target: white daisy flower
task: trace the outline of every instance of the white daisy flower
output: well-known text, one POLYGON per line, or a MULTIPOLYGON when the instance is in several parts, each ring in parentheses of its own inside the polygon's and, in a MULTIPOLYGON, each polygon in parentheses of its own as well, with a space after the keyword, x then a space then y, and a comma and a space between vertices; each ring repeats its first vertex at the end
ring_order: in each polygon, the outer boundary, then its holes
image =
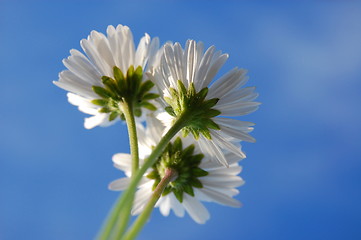
POLYGON ((159 42, 158 38, 151 39, 147 33, 141 39, 136 50, 135 48, 132 33, 127 26, 118 25, 115 29, 112 25, 107 27, 107 36, 96 31, 92 31, 88 38, 80 41, 81 46, 85 53, 84 54, 77 50, 72 49, 68 58, 63 60, 64 65, 69 69, 62 71, 59 75, 59 80, 53 83, 63 89, 69 91, 67 95, 70 103, 78 107, 80 111, 94 116, 85 119, 84 125, 86 129, 90 129, 96 126, 107 126, 112 124, 117 116, 116 111, 111 107, 115 104, 115 108, 119 109, 116 103, 110 101, 104 102, 99 101, 94 103, 93 99, 99 99, 100 94, 93 89, 93 85, 101 88, 110 87, 103 82, 116 77, 120 70, 121 75, 127 73, 132 66, 136 69, 140 67, 142 72, 149 71, 156 65, 157 59, 157 52, 159 48, 159 42))
MULTIPOLYGON (((155 207, 159 207, 161 214, 165 216, 169 216, 171 209, 177 217, 183 217, 186 211, 196 223, 203 224, 210 218, 209 212, 201 202, 215 202, 224 205, 234 207, 240 207, 241 203, 232 197, 240 192, 235 188, 242 185, 244 182, 238 175, 241 171, 241 167, 238 165, 239 157, 231 153, 227 153, 226 156, 229 163, 229 168, 225 168, 203 156, 198 148, 191 144, 193 140, 191 138, 183 139, 179 138, 169 145, 153 167, 149 169, 144 175, 139 185, 139 189, 136 193, 132 213, 134 215, 140 214, 167 169, 171 169, 177 172, 177 178, 168 184, 155 207)), ((149 122, 146 129, 138 124, 140 164, 148 157, 152 150, 152 146, 155 146, 160 139, 163 126, 158 121, 154 119, 149 122)), ((116 191, 126 190, 130 181, 131 171, 131 156, 128 154, 118 153, 113 156, 113 160, 115 167, 121 170, 125 173, 126 177, 118 179, 110 183, 109 188, 116 191)))
POLYGON ((155 82, 163 99, 162 102, 167 112, 160 113, 157 117, 167 126, 166 130, 171 127, 175 119, 186 112, 192 117, 187 127, 183 128, 183 132, 186 136, 189 132, 196 138, 203 153, 207 154, 213 159, 226 166, 228 165, 226 158, 224 154, 225 150, 233 153, 237 155, 241 158, 245 157, 244 153, 241 151, 239 141, 255 142, 255 139, 248 134, 253 130, 253 123, 229 118, 230 117, 236 117, 245 115, 257 110, 259 103, 252 101, 259 95, 254 92, 255 87, 250 87, 242 88, 248 80, 246 76, 246 70, 235 68, 230 71, 218 79, 213 81, 216 75, 227 59, 229 54, 223 54, 212 46, 204 52, 204 48, 203 43, 192 40, 188 40, 184 50, 179 43, 172 44, 168 43, 164 45, 160 66, 148 77, 155 82))

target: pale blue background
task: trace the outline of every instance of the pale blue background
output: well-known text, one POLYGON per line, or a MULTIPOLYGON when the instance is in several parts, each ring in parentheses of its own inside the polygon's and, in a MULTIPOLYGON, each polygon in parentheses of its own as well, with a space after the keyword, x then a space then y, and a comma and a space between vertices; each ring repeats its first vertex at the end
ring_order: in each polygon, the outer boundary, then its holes
POLYGON ((163 217, 156 211, 138 239, 213 239, 251 240, 266 239, 361 239, 361 162, 361 112, 361 5, 359 1, 228 1, 32 1, 0 0, 0 239, 72 240, 93 239, 118 193, 107 191, 107 184, 120 175, 112 166, 111 155, 117 152, 128 152, 126 127, 120 123, 110 128, 83 129, 84 115, 67 102, 65 92, 51 83, 64 68, 60 60, 67 57, 71 48, 80 48, 79 41, 87 36, 91 30, 105 32, 107 25, 119 23, 130 26, 137 41, 146 32, 153 36, 159 36, 163 43, 168 40, 184 42, 188 38, 204 41, 206 46, 213 45, 231 55, 221 74, 236 66, 248 68, 250 78, 249 86, 257 86, 262 105, 259 111, 242 119, 257 123, 254 134, 258 143, 243 145, 249 158, 242 162, 246 182, 237 198, 245 204, 243 208, 235 209, 207 203, 212 217, 206 225, 198 225, 189 218, 163 217))

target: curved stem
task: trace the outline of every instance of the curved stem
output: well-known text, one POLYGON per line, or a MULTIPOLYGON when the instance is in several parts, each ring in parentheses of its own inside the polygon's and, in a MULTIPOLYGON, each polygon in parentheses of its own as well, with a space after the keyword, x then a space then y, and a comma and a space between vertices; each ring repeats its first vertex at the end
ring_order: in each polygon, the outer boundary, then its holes
POLYGON ((161 195, 168 184, 168 183, 172 181, 176 178, 178 174, 175 170, 171 169, 166 169, 165 174, 165 175, 161 180, 154 191, 146 206, 145 206, 143 211, 138 217, 124 237, 125 240, 131 240, 135 239, 135 238, 143 227, 147 220, 148 220, 155 205, 161 196, 161 195))
POLYGON ((123 112, 125 117, 128 130, 130 149, 130 150, 132 158, 132 175, 137 172, 139 165, 139 156, 138 141, 136 127, 135 119, 133 111, 133 102, 130 100, 124 102, 123 107, 123 112))
POLYGON ((117 220, 122 207, 119 203, 122 196, 119 196, 118 199, 112 208, 112 209, 108 215, 107 219, 104 223, 101 230, 96 239, 103 240, 104 240, 108 239, 110 235, 114 225, 115 225, 116 221, 117 220))
MULTIPOLYGON (((189 116, 185 114, 179 116, 173 125, 168 131, 162 138, 159 142, 143 165, 136 173, 132 178, 127 190, 123 193, 121 197, 116 204, 120 208, 117 208, 118 211, 122 211, 122 216, 126 215, 130 216, 131 211, 131 207, 124 207, 128 203, 133 203, 135 193, 138 185, 143 176, 147 169, 151 167, 156 162, 159 157, 163 152, 165 148, 170 141, 183 127, 187 125, 187 123, 189 116)), ((116 226, 114 236, 121 237, 122 235, 121 231, 116 226)), ((118 217, 119 213, 114 215, 114 217, 118 217)), ((128 223, 122 223, 126 226, 128 223)), ((119 221, 123 221, 120 218, 119 221)))
MULTIPOLYGON (((117 235, 124 233, 128 224, 130 218, 130 214, 125 214, 122 210, 123 208, 127 208, 131 209, 133 199, 128 199, 130 200, 124 202, 127 204, 119 204, 122 197, 119 197, 107 219, 106 224, 104 225, 100 235, 99 235, 98 239, 105 240, 114 235, 114 226, 117 226, 117 232, 116 230, 117 235)), ((125 101, 123 105, 123 112, 125 117, 128 130, 130 149, 131 154, 132 158, 132 178, 138 170, 139 164, 139 154, 137 133, 135 120, 133 112, 133 106, 132 101, 125 101)))
MULTIPOLYGON (((132 174, 131 178, 133 178, 138 170, 139 166, 139 154, 138 141, 136 127, 135 119, 133 111, 133 103, 132 99, 129 99, 124 102, 123 107, 123 112, 125 117, 128 130, 130 149, 131 154, 132 158, 132 169, 131 174, 132 174)), ((131 198, 123 204, 123 208, 124 210, 119 213, 116 221, 111 236, 115 239, 119 239, 125 232, 129 221, 131 217, 130 210, 131 212, 132 206, 133 198, 131 198)))

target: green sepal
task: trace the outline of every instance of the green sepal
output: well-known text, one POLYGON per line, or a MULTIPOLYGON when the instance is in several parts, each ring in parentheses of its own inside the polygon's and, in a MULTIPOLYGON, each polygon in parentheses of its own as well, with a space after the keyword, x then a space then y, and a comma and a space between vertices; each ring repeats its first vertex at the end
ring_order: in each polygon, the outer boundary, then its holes
POLYGON ((193 154, 195 147, 193 144, 191 146, 190 144, 187 148, 183 149, 182 154, 182 156, 188 156, 193 154))
POLYGON ((126 79, 127 85, 129 90, 133 91, 134 89, 135 84, 136 84, 133 78, 134 72, 134 67, 133 65, 129 67, 127 72, 126 79))
MULTIPOLYGON (((188 136, 190 131, 188 127, 184 127, 182 130, 182 135, 184 138, 188 136)), ((196 138, 195 138, 196 140, 198 139, 196 138)))
POLYGON ((184 191, 185 192, 194 197, 194 193, 193 189, 190 185, 186 184, 185 184, 183 189, 184 191))
MULTIPOLYGON (((195 96, 196 95, 196 91, 195 87, 193 83, 192 82, 188 88, 188 95, 193 96, 195 96)), ((180 89, 183 94, 185 95, 187 94, 187 90, 184 85, 180 80, 178 83, 178 89, 181 85, 181 89, 180 89)))
POLYGON ((124 98, 126 92, 128 91, 128 87, 126 83, 126 80, 125 79, 121 79, 117 81, 117 85, 119 90, 120 90, 120 92, 124 98))
POLYGON ((179 95, 177 90, 173 88, 169 88, 169 90, 173 98, 177 99, 179 95))
POLYGON ((173 100, 171 98, 164 96, 164 99, 166 102, 167 103, 170 105, 171 105, 173 104, 173 100))
POLYGON ((122 81, 126 80, 125 79, 124 76, 122 72, 118 67, 115 66, 114 65, 113 70, 114 77, 117 82, 122 81))
POLYGON ((166 196, 168 194, 172 191, 172 188, 169 186, 167 186, 164 190, 162 194, 162 196, 166 196))
POLYGON ((154 111, 158 109, 152 104, 148 102, 142 102, 140 105, 140 106, 152 111, 154 111))
POLYGON ((159 174, 155 171, 152 171, 152 172, 145 176, 151 179, 155 179, 159 178, 159 174))
POLYGON ((147 93, 149 94, 145 94, 142 98, 143 102, 145 100, 150 100, 155 99, 159 97, 159 94, 151 93, 147 93))
POLYGON ((92 86, 92 90, 98 95, 103 98, 110 98, 112 95, 109 91, 101 87, 97 86, 92 86))
POLYGON ((165 111, 170 115, 174 117, 176 117, 176 115, 172 107, 168 106, 166 108, 165 106, 165 111))
POLYGON ((140 108, 136 108, 134 111, 134 115, 137 117, 140 117, 142 113, 141 109, 140 108))
POLYGON ((177 137, 174 142, 173 145, 173 151, 171 152, 177 152, 182 150, 182 140, 178 137, 177 137))
POLYGON ((207 88, 203 88, 197 95, 197 97, 203 101, 208 93, 208 88, 206 87, 207 88))
POLYGON ((193 155, 195 150, 194 144, 190 145, 183 149, 183 145, 182 138, 178 137, 172 141, 174 142, 169 142, 168 144, 156 163, 152 167, 152 172, 147 175, 148 178, 154 180, 153 189, 154 190, 164 176, 167 169, 171 169, 177 173, 177 177, 170 182, 163 191, 162 196, 164 196, 172 192, 173 192, 178 201, 182 203, 184 198, 185 193, 189 194, 190 196, 194 196, 194 188, 202 188, 203 186, 201 182, 197 177, 202 177, 208 175, 208 172, 198 167, 204 156, 203 154, 197 154, 193 155))
POLYGON ((119 97, 119 92, 117 84, 112 78, 105 76, 104 77, 103 75, 102 80, 103 83, 112 95, 112 99, 113 98, 118 100, 119 99, 118 95, 119 97))
POLYGON ((204 117, 208 118, 212 118, 217 116, 221 114, 222 113, 218 110, 214 109, 209 109, 204 115, 204 117))
POLYGON ((142 67, 138 66, 135 71, 134 73, 134 77, 133 77, 136 82, 137 89, 134 89, 138 92, 141 82, 143 78, 143 72, 142 67))
POLYGON ((200 129, 190 128, 191 129, 186 129, 190 131, 196 140, 198 140, 200 135, 201 130, 200 129))
POLYGON ((198 155, 194 155, 192 159, 193 164, 197 166, 201 163, 201 161, 204 157, 204 155, 202 154, 196 154, 198 155))
POLYGON ((216 130, 220 130, 220 129, 219 125, 214 122, 213 120, 209 119, 204 119, 204 123, 206 127, 212 129, 216 130))
POLYGON ((177 189, 173 189, 173 192, 178 201, 181 203, 183 202, 183 192, 177 189))
POLYGON ((128 68, 126 76, 127 80, 128 78, 132 78, 134 74, 134 66, 132 65, 128 68))
POLYGON ((154 191, 159 183, 160 183, 160 180, 159 179, 155 179, 154 183, 152 187, 152 191, 154 191))
POLYGON ((112 112, 109 116, 109 121, 114 121, 112 120, 116 119, 117 116, 119 116, 118 112, 112 112))
POLYGON ((140 88, 139 95, 141 97, 147 92, 154 86, 154 83, 152 81, 148 80, 146 81, 142 84, 140 88))
POLYGON ((109 109, 110 108, 104 107, 98 110, 100 111, 98 112, 103 113, 109 113, 112 111, 109 109))
POLYGON ((192 178, 191 183, 192 186, 198 188, 203 188, 203 183, 202 185, 201 181, 196 178, 192 178))
POLYGON ((193 167, 192 172, 193 176, 197 177, 201 177, 209 175, 208 174, 208 172, 198 167, 194 168, 193 167))
POLYGON ((209 130, 207 128, 205 129, 200 129, 199 131, 203 136, 209 140, 213 139, 212 138, 209 130))
MULTIPOLYGON (((187 90, 182 81, 178 80, 177 82, 177 86, 180 91, 181 94, 183 95, 187 95, 187 90)), ((188 88, 192 89, 192 85, 194 89, 194 85, 192 83, 191 86, 188 88)))
POLYGON ((206 101, 203 102, 202 107, 210 109, 212 107, 216 105, 219 100, 219 98, 214 98, 210 99, 206 101))
POLYGON ((108 100, 106 99, 95 99, 90 102, 92 103, 99 106, 106 106, 108 104, 108 100))
POLYGON ((141 66, 138 66, 135 70, 134 74, 135 74, 137 78, 142 78, 143 74, 143 71, 141 66))

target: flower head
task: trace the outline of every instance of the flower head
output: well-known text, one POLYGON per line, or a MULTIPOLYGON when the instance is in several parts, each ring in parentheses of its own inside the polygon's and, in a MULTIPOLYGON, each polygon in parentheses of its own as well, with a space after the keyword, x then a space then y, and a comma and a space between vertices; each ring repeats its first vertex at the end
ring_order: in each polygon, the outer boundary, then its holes
POLYGON ((248 134, 252 129, 253 123, 231 119, 230 117, 246 115, 254 111, 258 108, 259 103, 252 101, 259 95, 253 91, 256 89, 252 87, 241 88, 247 82, 246 71, 242 69, 235 68, 215 81, 214 78, 227 59, 228 55, 215 50, 214 45, 203 52, 204 47, 202 42, 197 43, 192 40, 188 40, 184 50, 179 43, 172 44, 168 43, 164 45, 160 66, 149 76, 155 83, 158 88, 163 100, 162 103, 166 110, 157 116, 168 128, 171 127, 173 122, 182 115, 187 114, 190 116, 187 126, 182 130, 185 136, 191 133, 197 141, 203 153, 207 154, 212 159, 216 160, 224 165, 228 165, 224 152, 231 152, 242 158, 246 157, 240 149, 239 141, 246 141, 253 142, 256 140, 248 134))
POLYGON ((93 116, 85 119, 84 126, 88 129, 98 126, 107 126, 115 122, 114 119, 118 116, 122 117, 122 108, 121 103, 125 91, 137 98, 135 102, 139 102, 136 111, 136 115, 141 116, 141 106, 154 111, 154 106, 147 101, 153 99, 157 96, 147 93, 153 85, 150 81, 142 81, 144 76, 144 72, 150 70, 156 65, 159 42, 158 38, 151 39, 147 33, 141 40, 137 48, 135 48, 132 34, 130 30, 127 26, 118 25, 115 29, 112 25, 107 27, 107 36, 96 31, 92 31, 88 38, 81 40, 80 44, 85 53, 72 49, 68 58, 63 60, 64 65, 69 69, 62 71, 59 75, 59 81, 54 81, 55 85, 68 91, 68 99, 71 104, 78 106, 79 110, 93 116), (124 86, 129 87, 124 90, 124 86))
MULTIPOLYGON (((155 188, 169 169, 177 173, 175 178, 167 185, 156 205, 164 216, 168 216, 171 209, 178 217, 183 217, 186 211, 197 223, 204 223, 208 220, 210 216, 208 211, 200 201, 212 202, 216 202, 223 205, 237 207, 241 206, 240 202, 232 197, 238 193, 237 187, 243 184, 243 180, 238 175, 241 171, 241 167, 237 164, 240 158, 231 153, 226 153, 229 163, 229 168, 225 168, 212 161, 202 154, 192 138, 178 138, 170 143, 154 165, 144 174, 135 197, 132 214, 136 214, 140 213, 152 194, 155 188)), ((146 130, 143 126, 138 125, 141 164, 146 158, 160 139, 163 126, 155 118, 148 118, 146 130)), ((125 172, 127 177, 113 181, 108 187, 112 190, 122 190, 126 189, 130 181, 131 169, 131 155, 118 153, 113 156, 113 160, 115 167, 125 172)))

